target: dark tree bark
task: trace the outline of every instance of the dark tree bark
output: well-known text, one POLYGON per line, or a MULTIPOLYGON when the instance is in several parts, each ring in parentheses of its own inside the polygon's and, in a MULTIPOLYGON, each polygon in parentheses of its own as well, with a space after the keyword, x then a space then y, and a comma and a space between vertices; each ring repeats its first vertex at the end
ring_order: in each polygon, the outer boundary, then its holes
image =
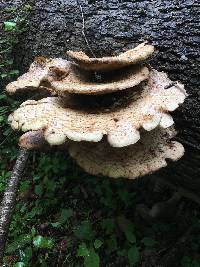
MULTIPOLYGON (((33 1, 33 8, 29 18, 29 30, 20 37, 20 42, 15 48, 14 54, 17 65, 22 72, 26 70, 35 56, 65 57, 65 51, 69 49, 74 50, 82 50, 91 55, 91 52, 82 33, 82 16, 80 7, 81 5, 85 20, 85 34, 92 50, 98 56, 114 54, 127 49, 145 40, 149 41, 156 47, 157 51, 150 64, 158 70, 162 70, 168 73, 171 79, 178 80, 184 83, 187 91, 189 95, 183 106, 179 110, 173 114, 179 133, 178 139, 185 145, 186 151, 185 156, 178 162, 174 164, 169 164, 169 167, 157 174, 168 179, 175 183, 179 183, 194 191, 199 191, 200 185, 199 179, 200 169, 200 158, 199 154, 200 146, 200 93, 199 80, 200 70, 199 65, 200 39, 199 35, 200 29, 199 23, 200 13, 200 5, 198 0, 179 0, 174 1, 164 0, 151 1, 143 0, 138 1, 124 0, 77 0, 40 0, 38 1, 33 1)), ((23 0, 6 1, 5 6, 22 4, 23 0)))
POLYGON ((21 149, 19 153, 17 160, 12 172, 11 176, 9 180, 1 203, 0 210, 0 266, 2 266, 3 259, 5 246, 6 243, 8 230, 13 211, 15 207, 16 197, 17 192, 20 179, 22 175, 25 165, 26 162, 28 158, 28 152, 29 151, 21 149))

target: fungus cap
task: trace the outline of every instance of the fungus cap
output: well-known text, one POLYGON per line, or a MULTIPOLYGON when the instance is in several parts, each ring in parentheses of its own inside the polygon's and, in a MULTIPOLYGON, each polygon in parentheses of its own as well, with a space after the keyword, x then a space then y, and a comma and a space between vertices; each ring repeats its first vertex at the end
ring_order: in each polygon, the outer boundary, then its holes
MULTIPOLYGON (((128 90, 123 94, 119 92, 119 97, 109 106, 103 108, 95 107, 85 107, 86 102, 84 98, 79 96, 78 101, 76 95, 69 95, 65 98, 53 97, 45 98, 39 101, 29 100, 23 103, 14 113, 9 116, 9 121, 13 129, 25 131, 36 130, 43 130, 45 139, 52 145, 59 145, 63 143, 68 139, 75 141, 80 141, 99 142, 105 134, 111 146, 116 147, 124 147, 136 143, 140 138, 139 128, 143 128, 149 132, 159 125, 164 128, 170 127, 173 123, 172 117, 166 112, 175 110, 185 100, 186 93, 182 85, 178 83, 172 84, 165 73, 152 70, 147 85, 141 85, 141 89, 136 91, 128 90), (126 98, 123 103, 121 94, 126 98), (79 103, 82 98, 82 104, 79 103)), ((92 98, 95 96, 84 96, 92 98)), ((99 99, 100 95, 95 97, 99 99)), ((92 99, 89 100, 92 104, 92 99)))
POLYGON ((123 90, 137 85, 148 78, 149 72, 148 67, 134 66, 127 68, 122 71, 113 73, 108 75, 104 75, 103 81, 99 81, 95 80, 94 74, 89 72, 78 69, 76 65, 60 58, 54 59, 45 59, 41 62, 37 60, 31 64, 29 71, 21 76, 15 81, 10 83, 6 87, 6 91, 11 94, 13 94, 22 90, 40 90, 44 88, 52 93, 57 94, 64 96, 69 93, 84 94, 102 94, 114 92, 119 90, 123 90))
POLYGON ((37 131, 31 131, 27 132, 20 137, 19 142, 19 146, 28 150, 39 150, 45 147, 49 146, 48 142, 46 141, 44 137, 42 129, 37 131))
POLYGON ((171 128, 163 129, 157 128, 150 132, 144 132, 140 141, 136 144, 127 147, 119 148, 115 148, 111 147, 104 141, 97 143, 80 142, 82 143, 72 142, 69 145, 69 152, 72 158, 87 172, 93 175, 101 175, 116 178, 122 177, 132 179, 152 173, 162 168, 167 166, 166 158, 175 161, 181 158, 184 153, 184 148, 179 142, 169 141, 176 133, 172 126, 171 128))
POLYGON ((149 75, 149 71, 147 67, 133 66, 123 69, 123 71, 118 71, 108 75, 104 75, 103 81, 97 81, 92 73, 81 70, 72 63, 69 69, 69 74, 61 80, 57 80, 57 78, 49 78, 50 87, 57 93, 62 96, 64 96, 69 93, 81 94, 92 95, 104 94, 126 89, 131 88, 139 84, 143 81, 147 79, 149 75))
POLYGON ((76 62, 81 69, 88 70, 103 72, 117 69, 130 65, 138 63, 148 58, 152 55, 154 51, 154 47, 151 45, 146 44, 146 42, 144 42, 136 47, 118 55, 119 56, 114 56, 98 58, 91 58, 81 51, 80 52, 68 51, 67 54, 70 58, 72 58, 74 62, 76 62))
MULTIPOLYGON (((24 90, 37 90, 44 86, 41 85, 42 82, 46 81, 49 73, 52 68, 55 70, 55 69, 59 69, 61 71, 66 72, 69 68, 69 64, 67 60, 64 60, 60 58, 50 59, 52 58, 48 59, 43 57, 37 57, 34 62, 30 65, 28 72, 19 77, 16 81, 10 83, 6 86, 6 90, 9 94, 13 94, 19 91, 24 90)), ((45 88, 51 91, 52 91, 49 87, 45 88)))
POLYGON ((52 149, 65 150, 68 148, 68 143, 67 141, 63 144, 59 146, 52 146, 45 140, 43 131, 41 130, 37 130, 39 131, 29 131, 25 133, 20 137, 19 142, 19 146, 25 149, 29 150, 33 150, 48 151, 52 149))

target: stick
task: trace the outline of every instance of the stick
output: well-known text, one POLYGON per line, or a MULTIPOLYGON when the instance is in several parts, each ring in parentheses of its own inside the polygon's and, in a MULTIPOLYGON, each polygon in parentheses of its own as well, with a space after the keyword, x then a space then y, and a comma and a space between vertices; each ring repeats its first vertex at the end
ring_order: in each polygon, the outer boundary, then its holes
POLYGON ((3 196, 2 202, 0 208, 0 266, 2 266, 4 253, 7 237, 9 227, 13 211, 14 211, 16 201, 16 197, 19 183, 21 177, 25 166, 26 160, 27 162, 29 152, 27 150, 21 149, 20 149, 18 157, 14 167, 10 178, 3 196))

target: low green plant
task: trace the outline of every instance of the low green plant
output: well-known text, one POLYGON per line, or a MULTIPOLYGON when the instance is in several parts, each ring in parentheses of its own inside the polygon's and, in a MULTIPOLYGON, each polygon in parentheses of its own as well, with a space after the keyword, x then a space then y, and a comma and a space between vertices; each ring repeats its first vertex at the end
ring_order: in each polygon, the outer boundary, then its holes
POLYGON ((84 243, 83 243, 79 245, 77 252, 77 256, 79 257, 83 257, 84 261, 84 266, 87 267, 99 267, 100 265, 100 259, 98 253, 96 252, 97 248, 98 250, 101 246, 100 242, 99 245, 94 248, 95 244, 90 244, 90 246, 88 246, 84 243), (96 247, 96 250, 95 249, 96 247))

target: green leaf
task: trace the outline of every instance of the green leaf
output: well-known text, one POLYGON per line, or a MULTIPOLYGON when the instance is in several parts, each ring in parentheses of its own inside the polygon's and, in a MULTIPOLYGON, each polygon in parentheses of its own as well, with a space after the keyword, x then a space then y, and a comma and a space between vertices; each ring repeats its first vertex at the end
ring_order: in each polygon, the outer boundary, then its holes
POLYGON ((8 65, 12 65, 14 62, 14 60, 12 59, 10 59, 6 61, 7 66, 8 65))
POLYGON ((31 228, 31 234, 33 238, 36 234, 36 230, 34 226, 31 228))
POLYGON ((106 252, 107 252, 107 254, 113 253, 112 252, 117 250, 118 248, 117 239, 115 235, 111 235, 110 239, 107 240, 107 244, 108 248, 106 252))
POLYGON ((150 237, 144 237, 141 242, 143 243, 145 247, 154 247, 156 243, 156 241, 150 237))
POLYGON ((3 94, 1 95, 0 96, 0 100, 5 99, 7 97, 5 96, 7 95, 3 94))
POLYGON ((59 221, 61 224, 64 224, 69 218, 73 216, 73 210, 71 209, 62 209, 59 221))
POLYGON ((6 73, 2 73, 4 74, 1 74, 1 77, 2 79, 7 77, 8 75, 6 73))
POLYGON ((89 256, 84 258, 84 263, 85 267, 99 267, 100 263, 100 260, 98 255, 92 247, 89 251, 89 256))
POLYGON ((127 230, 126 232, 125 230, 125 235, 127 240, 131 243, 136 243, 136 237, 131 231, 127 230))
POLYGON ((75 236, 80 239, 87 240, 93 240, 94 236, 95 236, 95 232, 93 231, 91 223, 88 221, 83 221, 80 226, 78 226, 76 230, 74 232, 75 236))
POLYGON ((53 248, 54 244, 53 240, 51 238, 40 236, 42 235, 40 235, 36 236, 33 240, 33 245, 37 248, 46 248, 50 249, 53 248))
POLYGON ((132 266, 136 265, 137 262, 138 264, 140 257, 140 256, 138 248, 136 246, 132 246, 128 251, 128 257, 130 266, 132 266))
POLYGON ((79 245, 77 252, 77 256, 82 257, 88 257, 90 255, 89 252, 89 251, 85 243, 83 243, 79 245))
POLYGON ((118 250, 117 253, 117 255, 123 257, 127 257, 127 253, 126 249, 121 249, 123 250, 118 250))
POLYGON ((104 231, 105 229, 106 234, 109 234, 113 232, 114 228, 115 225, 114 220, 113 218, 105 218, 107 219, 103 219, 101 223, 101 225, 103 229, 104 231))
POLYGON ((55 228, 59 228, 61 226, 60 222, 54 222, 56 223, 51 223, 51 225, 55 228))
POLYGON ((9 73, 9 75, 14 75, 12 76, 19 75, 19 70, 11 70, 9 73))
POLYGON ((27 264, 27 266, 32 257, 32 248, 31 247, 27 247, 23 252, 22 254, 21 252, 21 260, 23 260, 23 262, 27 264))
POLYGON ((118 224, 120 229, 121 229, 122 233, 123 231, 125 235, 127 240, 131 243, 136 243, 136 237, 134 233, 134 226, 132 222, 124 216, 119 216, 117 219, 118 224))
POLYGON ((17 262, 16 265, 15 263, 13 267, 25 267, 26 266, 25 263, 21 262, 17 262))
POLYGON ((0 122, 3 122, 5 120, 4 116, 0 116, 0 122))
POLYGON ((26 180, 22 182, 20 186, 20 192, 27 192, 27 191, 30 187, 31 182, 28 180, 26 180))
POLYGON ((98 249, 102 246, 103 242, 101 240, 97 239, 94 241, 94 245, 95 249, 98 249))
POLYGON ((79 247, 77 251, 77 256, 82 257, 84 257, 84 266, 87 267, 99 267, 100 261, 98 254, 96 253, 93 247, 89 248, 88 249, 85 243, 82 243, 79 247))
POLYGON ((5 22, 4 23, 4 27, 5 31, 12 31, 14 28, 15 30, 16 24, 15 22, 7 21, 5 22))
POLYGON ((26 245, 31 243, 32 242, 32 238, 31 235, 27 234, 23 234, 21 235, 17 238, 15 238, 15 241, 13 243, 9 244, 6 250, 6 253, 9 254, 13 253, 14 252, 20 248, 22 248, 26 245))
POLYGON ((58 221, 50 224, 55 228, 57 228, 61 227, 62 224, 66 223, 68 219, 72 216, 73 216, 73 210, 71 209, 62 209, 60 217, 58 221))
POLYGON ((42 184, 37 184, 39 185, 35 185, 34 191, 36 195, 37 194, 40 198, 42 196, 43 192, 43 188, 42 184))

